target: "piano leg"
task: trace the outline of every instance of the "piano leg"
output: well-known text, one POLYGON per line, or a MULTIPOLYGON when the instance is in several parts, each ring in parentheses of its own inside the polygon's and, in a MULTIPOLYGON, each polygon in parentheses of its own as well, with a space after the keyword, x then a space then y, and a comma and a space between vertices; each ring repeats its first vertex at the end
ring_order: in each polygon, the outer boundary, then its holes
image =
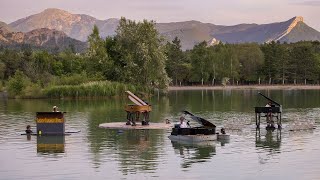
POLYGON ((279 113, 279 118, 277 124, 278 122, 278 129, 281 129, 282 127, 281 117, 281 113, 279 113))
POLYGON ((256 113, 256 127, 259 128, 260 128, 260 124, 261 114, 260 113, 256 113))

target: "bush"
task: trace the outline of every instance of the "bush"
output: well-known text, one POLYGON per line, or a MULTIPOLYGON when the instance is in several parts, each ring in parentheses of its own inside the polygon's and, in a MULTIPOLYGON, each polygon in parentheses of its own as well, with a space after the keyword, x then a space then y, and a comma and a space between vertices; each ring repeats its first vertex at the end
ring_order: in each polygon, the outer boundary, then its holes
POLYGON ((106 81, 93 81, 95 82, 82 83, 84 84, 76 85, 68 85, 52 86, 45 89, 44 93, 47 97, 56 98, 62 98, 66 97, 73 98, 85 97, 90 98, 101 97, 105 97, 120 96, 124 95, 124 92, 128 90, 136 94, 137 90, 141 93, 149 93, 150 91, 146 88, 141 87, 137 87, 133 85, 129 85, 122 83, 106 81))
POLYGON ((23 97, 34 98, 39 98, 43 97, 43 93, 40 85, 39 84, 31 83, 23 90, 23 97))
POLYGON ((11 97, 18 96, 23 96, 23 92, 26 87, 31 83, 30 79, 25 76, 22 71, 17 70, 14 75, 14 76, 9 78, 8 85, 8 90, 9 96, 13 96, 11 97))

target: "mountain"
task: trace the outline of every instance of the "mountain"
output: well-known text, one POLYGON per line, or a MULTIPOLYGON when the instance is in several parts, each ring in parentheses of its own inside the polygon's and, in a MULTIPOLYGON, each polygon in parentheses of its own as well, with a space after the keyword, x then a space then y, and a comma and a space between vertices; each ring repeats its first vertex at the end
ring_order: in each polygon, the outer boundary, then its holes
MULTIPOLYGON (((306 24, 304 22, 303 17, 298 16, 286 21, 267 24, 242 24, 230 26, 217 25, 208 23, 204 23, 197 21, 174 22, 168 23, 157 23, 156 27, 161 35, 163 35, 169 42, 177 36, 181 40, 182 50, 191 49, 196 44, 206 40, 210 44, 215 44, 218 42, 238 43, 253 42, 262 43, 274 41, 287 42, 296 42, 302 40, 320 40, 320 33, 306 24)), ((115 34, 115 31, 119 23, 119 19, 113 19, 99 20, 91 16, 80 14, 72 14, 66 11, 58 9, 47 9, 40 13, 32 15, 9 24, 9 26, 18 31, 27 32, 36 29, 43 28, 54 29, 62 31, 71 37, 82 41, 86 41, 89 34, 91 34, 93 26, 96 24, 100 31, 101 37, 111 36, 115 34)))
POLYGON ((5 32, 11 32, 15 30, 7 24, 1 21, 0 22, 0 31, 5 32))
POLYGON ((0 29, 0 44, 7 47, 13 48, 17 48, 21 47, 25 45, 29 45, 35 48, 52 50, 61 51, 67 48, 71 48, 72 47, 77 52, 82 52, 87 48, 87 44, 78 40, 73 39, 69 37, 63 32, 55 30, 53 30, 45 28, 40 28, 42 29, 36 29, 25 33, 21 32, 5 31, 0 29))
POLYGON ((20 19, 10 24, 10 26, 22 32, 28 32, 35 29, 44 28, 53 29, 65 32, 69 36, 72 38, 77 39, 82 41, 86 41, 88 36, 92 31, 94 25, 97 25, 102 35, 106 36, 115 34, 115 30, 118 24, 119 20, 115 19, 110 19, 103 21, 87 15, 77 14, 72 14, 66 11, 58 9, 51 8, 43 11, 43 12, 26 17, 27 18, 20 19))

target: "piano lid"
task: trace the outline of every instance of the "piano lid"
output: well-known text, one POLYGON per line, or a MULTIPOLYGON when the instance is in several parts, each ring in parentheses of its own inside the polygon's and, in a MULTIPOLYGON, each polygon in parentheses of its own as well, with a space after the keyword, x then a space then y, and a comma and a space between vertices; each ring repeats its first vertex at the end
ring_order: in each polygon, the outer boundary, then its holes
POLYGON ((196 116, 191 113, 187 111, 183 111, 184 114, 189 115, 190 115, 191 118, 200 124, 206 127, 213 127, 215 128, 216 126, 207 120, 204 119, 200 117, 196 116))
POLYGON ((262 96, 276 105, 281 106, 281 105, 268 97, 259 92, 257 93, 260 94, 262 96))
POLYGON ((129 91, 124 91, 128 94, 128 98, 135 104, 139 106, 144 106, 149 105, 131 92, 129 91))

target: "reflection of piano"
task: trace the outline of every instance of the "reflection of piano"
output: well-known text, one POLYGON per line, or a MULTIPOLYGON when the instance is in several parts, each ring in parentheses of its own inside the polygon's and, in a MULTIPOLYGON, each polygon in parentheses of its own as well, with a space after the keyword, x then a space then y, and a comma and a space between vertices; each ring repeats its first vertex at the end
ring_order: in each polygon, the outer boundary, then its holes
POLYGON ((151 105, 142 100, 131 92, 130 91, 126 91, 127 95, 128 93, 128 98, 135 104, 133 105, 127 105, 125 106, 125 110, 127 113, 127 123, 125 124, 134 126, 136 125, 136 121, 141 121, 142 125, 149 125, 149 114, 151 111, 151 105))
POLYGON ((55 135, 57 136, 37 136, 37 152, 40 153, 64 153, 65 149, 65 136, 55 135))
MULTIPOLYGON (((269 108, 265 106, 263 107, 255 107, 256 120, 256 124, 257 128, 260 128, 260 121, 261 117, 266 117, 267 121, 267 123, 273 123, 273 118, 274 116, 277 120, 278 129, 279 128, 281 128, 281 120, 282 106, 278 103, 266 96, 259 92, 260 95, 267 99, 271 103, 269 108), (264 113, 262 116, 261 113, 264 113)), ((272 128, 274 128, 273 126, 272 128)))
POLYGON ((192 143, 190 144, 186 142, 179 142, 171 141, 171 142, 176 154, 180 154, 178 155, 183 159, 183 163, 181 164, 182 168, 190 168, 192 164, 201 163, 205 162, 211 159, 216 153, 216 148, 215 143, 210 142, 206 142, 192 143))

